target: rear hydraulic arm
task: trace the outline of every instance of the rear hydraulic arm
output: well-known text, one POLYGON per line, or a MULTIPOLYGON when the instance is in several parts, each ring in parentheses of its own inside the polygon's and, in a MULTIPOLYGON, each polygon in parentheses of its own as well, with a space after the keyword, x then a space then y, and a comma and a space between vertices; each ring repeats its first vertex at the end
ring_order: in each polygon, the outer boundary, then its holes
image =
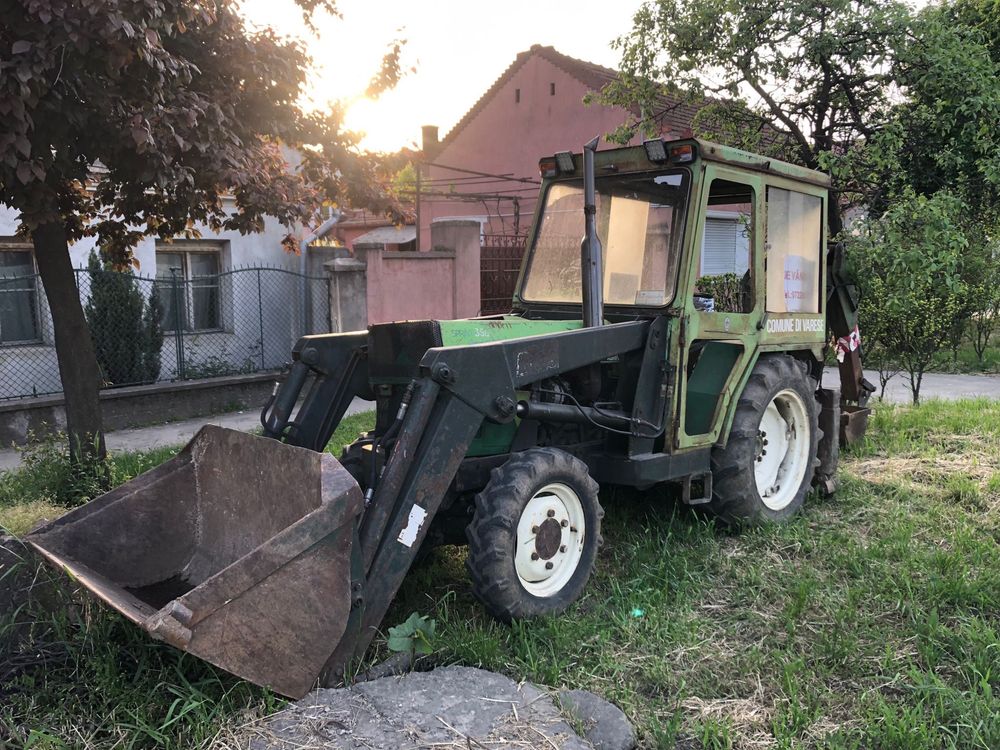
POLYGON ((861 353, 858 338, 854 333, 856 329, 858 306, 854 284, 843 267, 844 251, 842 243, 834 243, 829 246, 827 261, 828 269, 828 289, 827 316, 829 331, 838 341, 838 356, 842 399, 846 402, 854 402, 863 406, 874 389, 863 376, 861 353))

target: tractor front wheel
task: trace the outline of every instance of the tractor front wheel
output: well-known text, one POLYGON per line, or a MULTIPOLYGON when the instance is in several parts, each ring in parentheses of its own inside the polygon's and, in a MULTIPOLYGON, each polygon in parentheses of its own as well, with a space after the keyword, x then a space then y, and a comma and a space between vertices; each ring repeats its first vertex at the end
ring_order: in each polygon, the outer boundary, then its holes
POLYGON ((589 475, 586 465, 566 452, 552 448, 536 448, 519 453, 494 470, 486 487, 475 499, 475 516, 466 530, 469 547, 467 566, 475 594, 495 617, 504 621, 560 613, 580 596, 591 573, 601 541, 600 528, 603 512, 598 500, 598 485, 589 475))
POLYGON ((788 355, 768 355, 758 361, 739 399, 726 447, 712 449, 713 497, 707 508, 726 523, 756 523, 787 520, 798 511, 810 489, 817 461, 817 450, 820 437, 816 384, 806 373, 801 363, 788 355))

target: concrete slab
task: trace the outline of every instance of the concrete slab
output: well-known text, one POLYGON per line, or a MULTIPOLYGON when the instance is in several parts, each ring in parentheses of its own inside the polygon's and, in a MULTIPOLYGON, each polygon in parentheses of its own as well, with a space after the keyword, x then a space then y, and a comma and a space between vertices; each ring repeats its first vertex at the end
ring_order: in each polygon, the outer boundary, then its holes
MULTIPOLYGON (((319 689, 281 712, 245 728, 237 744, 255 750, 368 750, 375 748, 406 750, 449 750, 527 748, 548 748, 552 750, 593 750, 595 745, 576 734, 549 694, 529 683, 519 684, 502 675, 470 667, 450 666, 423 673, 410 673, 400 677, 389 677, 337 689, 319 689)), ((628 750, 635 745, 631 727, 625 721, 628 737, 606 747, 628 750)))
MULTIPOLYGON (((183 445, 203 426, 207 424, 219 425, 231 429, 250 432, 261 427, 258 410, 237 412, 205 417, 199 417, 160 425, 109 432, 106 436, 107 447, 112 453, 131 451, 146 451, 161 447, 183 445)), ((12 449, 0 451, 0 472, 17 468, 21 462, 20 452, 12 449)), ((374 403, 356 398, 346 411, 348 415, 374 410, 374 403)))

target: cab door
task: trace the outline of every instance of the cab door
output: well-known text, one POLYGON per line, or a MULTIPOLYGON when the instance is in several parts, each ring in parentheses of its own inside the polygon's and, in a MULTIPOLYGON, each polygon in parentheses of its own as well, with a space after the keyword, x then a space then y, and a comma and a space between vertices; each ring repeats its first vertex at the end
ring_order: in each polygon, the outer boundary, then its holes
POLYGON ((744 376, 756 353, 755 344, 758 324, 763 312, 763 259, 762 255, 764 183, 761 177, 709 163, 705 169, 690 262, 686 266, 686 283, 681 288, 689 294, 682 322, 683 334, 680 362, 684 386, 680 391, 674 446, 680 449, 714 444, 719 439, 726 407, 743 383, 744 376))

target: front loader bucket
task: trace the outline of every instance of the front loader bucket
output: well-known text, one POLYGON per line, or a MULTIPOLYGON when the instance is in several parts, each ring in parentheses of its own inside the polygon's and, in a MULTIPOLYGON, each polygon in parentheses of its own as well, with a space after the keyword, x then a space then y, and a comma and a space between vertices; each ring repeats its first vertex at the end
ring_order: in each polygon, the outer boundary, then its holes
POLYGON ((290 697, 301 697, 310 689, 345 632, 351 605, 350 567, 355 521, 363 506, 360 488, 333 456, 218 427, 205 426, 176 457, 31 534, 27 539, 35 549, 112 607, 156 637, 228 671, 290 697))

